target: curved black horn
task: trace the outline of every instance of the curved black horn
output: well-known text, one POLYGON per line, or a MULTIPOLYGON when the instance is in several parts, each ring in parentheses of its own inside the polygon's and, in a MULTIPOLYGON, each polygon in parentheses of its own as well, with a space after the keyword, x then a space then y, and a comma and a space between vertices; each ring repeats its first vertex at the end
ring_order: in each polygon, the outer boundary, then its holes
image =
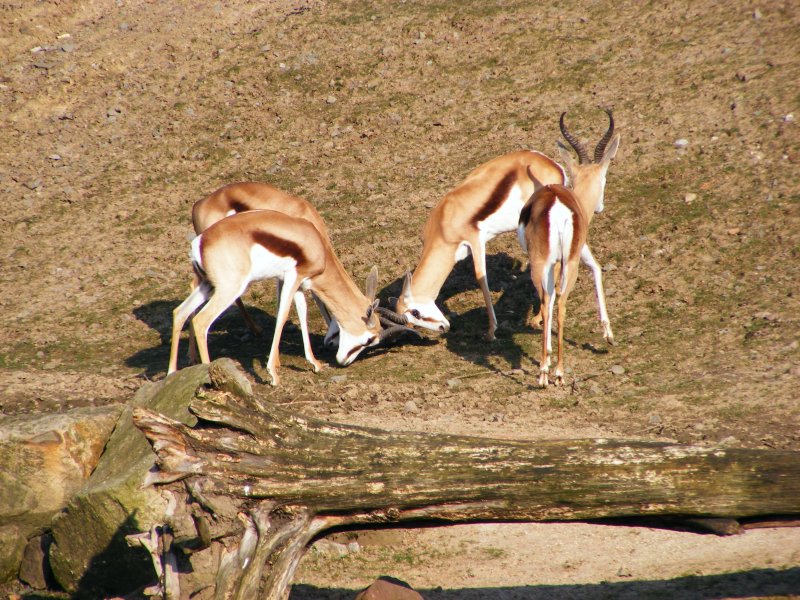
POLYGON ((606 147, 614 132, 614 121, 611 109, 604 109, 608 116, 610 123, 607 131, 597 145, 594 154, 594 162, 598 163, 602 160, 606 147))
POLYGON ((379 341, 382 343, 389 339, 396 337, 405 332, 413 333, 415 335, 420 338, 422 337, 420 333, 415 330, 411 328, 400 325, 393 325, 381 331, 379 335, 379 341))
POLYGON ((408 319, 405 315, 401 315, 390 309, 385 307, 378 306, 375 310, 385 319, 394 323, 402 325, 408 325, 408 319))
POLYGON ((579 158, 579 164, 587 163, 591 162, 589 158, 586 150, 582 144, 573 136, 568 131, 563 120, 567 112, 563 112, 560 117, 559 123, 561 132, 564 137, 576 152, 579 158))

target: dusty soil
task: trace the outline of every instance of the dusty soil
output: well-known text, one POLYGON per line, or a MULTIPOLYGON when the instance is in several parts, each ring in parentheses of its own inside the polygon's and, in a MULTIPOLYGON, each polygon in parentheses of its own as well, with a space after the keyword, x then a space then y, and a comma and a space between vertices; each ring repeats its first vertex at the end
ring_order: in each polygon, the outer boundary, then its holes
MULTIPOLYGON (((469 259, 455 269, 439 298, 454 326, 449 334, 372 351, 343 371, 321 347, 322 319, 313 315, 314 344, 328 368, 315 376, 304 361, 297 328, 284 332, 282 387, 271 392, 276 401, 333 420, 398 428, 524 438, 622 436, 800 450, 799 188, 800 16, 795 2, 575 3, 568 9, 521 2, 194 2, 9 0, 0 3, 0 194, 0 413, 10 415, 126 401, 143 381, 165 376, 172 311, 187 292, 190 204, 221 185, 238 180, 266 180, 310 199, 326 219, 342 261, 359 282, 378 264, 383 300, 399 291, 399 276, 419 258, 421 226, 434 203, 476 165, 505 152, 528 147, 554 155, 558 114, 568 109, 573 130, 593 143, 607 123, 598 107, 613 106, 623 143, 608 177, 605 212, 593 221, 590 241, 604 269, 609 309, 618 344, 606 348, 596 320, 591 278, 582 272, 567 315, 568 385, 542 391, 534 386, 539 331, 527 325, 532 295, 524 257, 511 235, 489 244, 489 275, 501 328, 496 343, 482 342, 486 318, 469 259)), ((432 598, 546 598, 787 596, 800 593, 800 539, 795 530, 763 530, 724 540, 683 533, 578 525, 507 525, 396 532, 341 558, 312 552, 302 566, 295 598, 345 598, 380 574, 400 576, 432 598)), ((267 341, 249 337, 239 316, 232 310, 209 336, 212 355, 234 357, 263 385, 267 341)), ((257 285, 245 297, 269 332, 276 305, 271 285, 257 285)))

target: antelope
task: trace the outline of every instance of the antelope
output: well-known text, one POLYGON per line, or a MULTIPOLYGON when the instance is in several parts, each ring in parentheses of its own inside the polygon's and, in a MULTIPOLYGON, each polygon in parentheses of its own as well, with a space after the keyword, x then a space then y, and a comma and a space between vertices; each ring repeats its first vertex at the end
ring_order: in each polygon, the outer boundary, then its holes
MULTIPOLYGON (((199 235, 216 222, 228 216, 244 211, 264 209, 277 211, 291 216, 305 219, 312 223, 326 243, 331 246, 330 237, 325 223, 316 209, 306 200, 266 183, 250 182, 240 182, 224 186, 194 204, 192 208, 192 220, 195 232, 199 235)), ((312 291, 312 296, 318 306, 328 328, 324 342, 326 347, 333 347, 337 344, 338 327, 335 320, 331 319, 330 313, 316 295, 312 291)), ((241 299, 237 297, 236 304, 250 330, 259 337, 264 332, 248 313, 241 299)), ((192 346, 189 355, 194 356, 194 341, 191 337, 192 346)), ((277 292, 280 298, 280 288, 277 292)))
POLYGON ((548 387, 552 347, 551 322, 555 297, 556 265, 561 264, 557 322, 558 338, 558 352, 554 384, 561 385, 564 381, 563 358, 563 335, 567 299, 577 279, 579 260, 590 266, 594 276, 601 322, 604 329, 604 336, 609 343, 613 343, 613 336, 606 311, 601 272, 587 244, 588 230, 593 214, 602 212, 604 205, 604 192, 608 168, 618 149, 621 134, 614 134, 614 123, 611 111, 607 110, 610 123, 608 130, 595 148, 594 160, 590 160, 584 146, 569 133, 564 123, 566 113, 562 113, 559 122, 562 134, 579 156, 577 164, 567 148, 559 142, 559 151, 572 181, 572 190, 560 184, 543 184, 530 169, 528 175, 537 190, 521 211, 518 230, 518 236, 520 243, 529 256, 532 282, 541 301, 542 335, 542 351, 538 383, 542 387, 548 387))
POLYGON ((373 268, 367 283, 367 296, 363 295, 345 270, 320 232, 307 220, 268 210, 256 210, 236 214, 218 221, 191 242, 191 258, 195 276, 193 288, 189 295, 173 312, 173 324, 168 375, 176 370, 179 337, 186 320, 198 309, 191 323, 202 363, 210 362, 206 336, 211 325, 246 289, 251 282, 271 278, 279 279, 283 283, 280 295, 275 328, 267 365, 273 386, 279 384, 278 368, 280 364, 278 346, 293 298, 298 311, 306 358, 317 373, 322 367, 313 354, 308 335, 305 298, 301 289, 313 289, 329 309, 339 325, 339 342, 336 359, 340 365, 347 366, 365 349, 404 331, 414 331, 401 325, 392 325, 383 330, 386 320, 378 317, 378 301, 374 299, 377 286, 377 269, 373 268))
POLYGON ((432 211, 424 227, 422 255, 414 273, 407 272, 401 294, 394 309, 412 324, 444 333, 450 329, 450 323, 434 303, 447 277, 457 262, 464 259, 471 252, 473 256, 475 275, 484 296, 489 323, 486 339, 494 341, 497 321, 487 280, 485 247, 487 242, 499 234, 517 230, 521 210, 534 191, 534 185, 527 173, 531 172, 543 183, 564 184, 566 176, 564 170, 560 165, 542 153, 534 151, 516 151, 493 159, 479 166, 469 173, 463 182, 445 195, 432 211))

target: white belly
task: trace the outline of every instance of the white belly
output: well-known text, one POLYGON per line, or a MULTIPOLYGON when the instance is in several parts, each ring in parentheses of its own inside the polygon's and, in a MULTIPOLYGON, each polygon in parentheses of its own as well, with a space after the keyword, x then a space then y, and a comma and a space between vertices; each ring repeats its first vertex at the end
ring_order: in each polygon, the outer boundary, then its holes
POLYGON ((278 278, 282 280, 287 272, 296 268, 296 261, 291 257, 281 257, 269 251, 262 246, 254 244, 250 251, 251 261, 250 280, 253 281, 272 278, 278 278))

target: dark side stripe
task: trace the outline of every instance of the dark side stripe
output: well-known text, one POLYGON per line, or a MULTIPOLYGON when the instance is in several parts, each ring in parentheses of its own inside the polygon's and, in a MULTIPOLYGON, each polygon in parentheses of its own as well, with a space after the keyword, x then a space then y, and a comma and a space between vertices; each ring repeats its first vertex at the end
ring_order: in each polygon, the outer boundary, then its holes
POLYGON ((291 257, 299 264, 304 263, 306 259, 302 248, 294 242, 271 234, 263 231, 253 231, 252 235, 254 242, 260 245, 272 253, 282 257, 291 257))
POLYGON ((241 212, 245 212, 251 210, 251 207, 244 202, 239 200, 231 200, 230 205, 231 209, 237 213, 241 212))
POLYGON ((488 199, 476 214, 472 217, 471 222, 475 225, 485 220, 498 210, 508 196, 516 181, 516 172, 512 171, 505 175, 492 192, 488 199))

